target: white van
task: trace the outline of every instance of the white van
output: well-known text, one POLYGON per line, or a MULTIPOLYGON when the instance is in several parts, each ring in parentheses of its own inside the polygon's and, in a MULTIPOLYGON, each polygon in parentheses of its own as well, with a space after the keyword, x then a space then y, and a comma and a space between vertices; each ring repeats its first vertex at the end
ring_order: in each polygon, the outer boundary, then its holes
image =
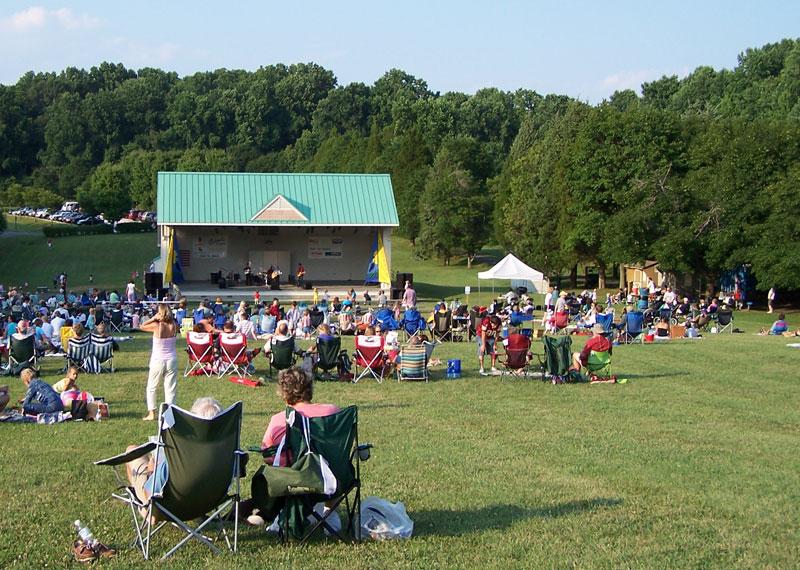
POLYGON ((78 211, 79 209, 79 203, 75 201, 68 201, 63 204, 61 209, 65 211, 78 211))

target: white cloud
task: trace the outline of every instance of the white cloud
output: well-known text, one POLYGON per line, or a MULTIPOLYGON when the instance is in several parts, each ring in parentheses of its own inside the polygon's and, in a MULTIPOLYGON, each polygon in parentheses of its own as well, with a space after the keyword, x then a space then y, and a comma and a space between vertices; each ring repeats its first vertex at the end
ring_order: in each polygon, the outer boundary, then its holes
POLYGON ((33 6, 4 18, 0 19, 0 30, 22 33, 43 28, 51 23, 63 29, 69 30, 90 29, 99 26, 101 22, 99 18, 84 14, 75 15, 69 8, 61 8, 57 10, 47 10, 40 6, 33 6))
POLYGON ((601 81, 604 88, 612 90, 620 90, 631 89, 638 92, 642 83, 656 78, 660 76, 658 70, 648 69, 643 70, 618 72, 608 76, 601 81))

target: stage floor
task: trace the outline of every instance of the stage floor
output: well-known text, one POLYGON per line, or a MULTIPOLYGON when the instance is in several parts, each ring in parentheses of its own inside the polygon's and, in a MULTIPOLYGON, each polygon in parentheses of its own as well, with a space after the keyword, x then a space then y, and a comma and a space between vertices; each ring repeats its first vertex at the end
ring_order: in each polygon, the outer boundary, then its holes
MULTIPOLYGON (((290 284, 282 284, 280 290, 272 290, 265 286, 236 286, 222 289, 208 281, 197 281, 178 284, 181 294, 189 300, 214 299, 221 297, 224 302, 232 301, 252 300, 257 290, 260 294, 261 301, 277 298, 282 302, 294 300, 312 301, 313 297, 313 289, 308 290, 302 289, 290 284)), ((326 289, 331 300, 336 296, 343 300, 352 287, 355 291, 359 302, 363 301, 363 292, 368 291, 371 297, 376 300, 380 292, 380 286, 349 283, 334 283, 316 286, 321 300, 326 289)))

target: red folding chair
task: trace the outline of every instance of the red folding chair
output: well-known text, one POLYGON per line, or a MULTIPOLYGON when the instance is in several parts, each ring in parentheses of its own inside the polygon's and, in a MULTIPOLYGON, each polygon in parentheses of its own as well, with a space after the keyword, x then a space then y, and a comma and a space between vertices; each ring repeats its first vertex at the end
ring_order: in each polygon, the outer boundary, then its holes
POLYGON ((569 325, 569 313, 566 311, 560 311, 555 313, 553 324, 556 334, 567 334, 567 329, 569 325))
POLYGON ((212 369, 214 360, 213 347, 213 341, 210 333, 189 331, 187 334, 187 349, 188 359, 184 375, 184 377, 192 376, 202 374, 209 377, 212 375, 212 369))
POLYGON ((379 383, 382 382, 385 369, 384 341, 384 337, 376 335, 372 336, 359 335, 355 337, 355 348, 353 358, 355 369, 355 375, 352 383, 356 383, 365 376, 370 375, 379 383), (363 369, 359 374, 359 368, 363 369))
POLYGON ((247 354, 247 339, 240 333, 235 332, 231 333, 221 333, 219 341, 220 351, 220 367, 219 377, 229 373, 244 377, 249 376, 249 370, 250 360, 247 354))
POLYGON ((530 355, 531 341, 524 335, 516 333, 509 336, 504 344, 505 354, 500 356, 498 360, 504 367, 507 372, 512 375, 526 375, 530 359, 530 355))

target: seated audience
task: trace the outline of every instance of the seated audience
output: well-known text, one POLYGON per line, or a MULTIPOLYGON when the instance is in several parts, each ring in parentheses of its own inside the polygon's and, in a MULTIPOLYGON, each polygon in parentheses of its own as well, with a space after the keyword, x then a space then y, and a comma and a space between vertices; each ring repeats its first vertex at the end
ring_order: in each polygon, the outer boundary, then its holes
POLYGON ((27 368, 20 373, 20 378, 26 388, 26 393, 22 403, 23 414, 36 415, 46 413, 54 413, 63 411, 63 404, 57 392, 48 384, 36 377, 33 369, 27 368))
POLYGON ((612 342, 604 334, 603 325, 597 324, 592 327, 592 337, 588 339, 582 350, 573 354, 573 368, 579 371, 586 366, 590 355, 592 351, 597 352, 607 352, 610 354, 612 350, 612 342))

